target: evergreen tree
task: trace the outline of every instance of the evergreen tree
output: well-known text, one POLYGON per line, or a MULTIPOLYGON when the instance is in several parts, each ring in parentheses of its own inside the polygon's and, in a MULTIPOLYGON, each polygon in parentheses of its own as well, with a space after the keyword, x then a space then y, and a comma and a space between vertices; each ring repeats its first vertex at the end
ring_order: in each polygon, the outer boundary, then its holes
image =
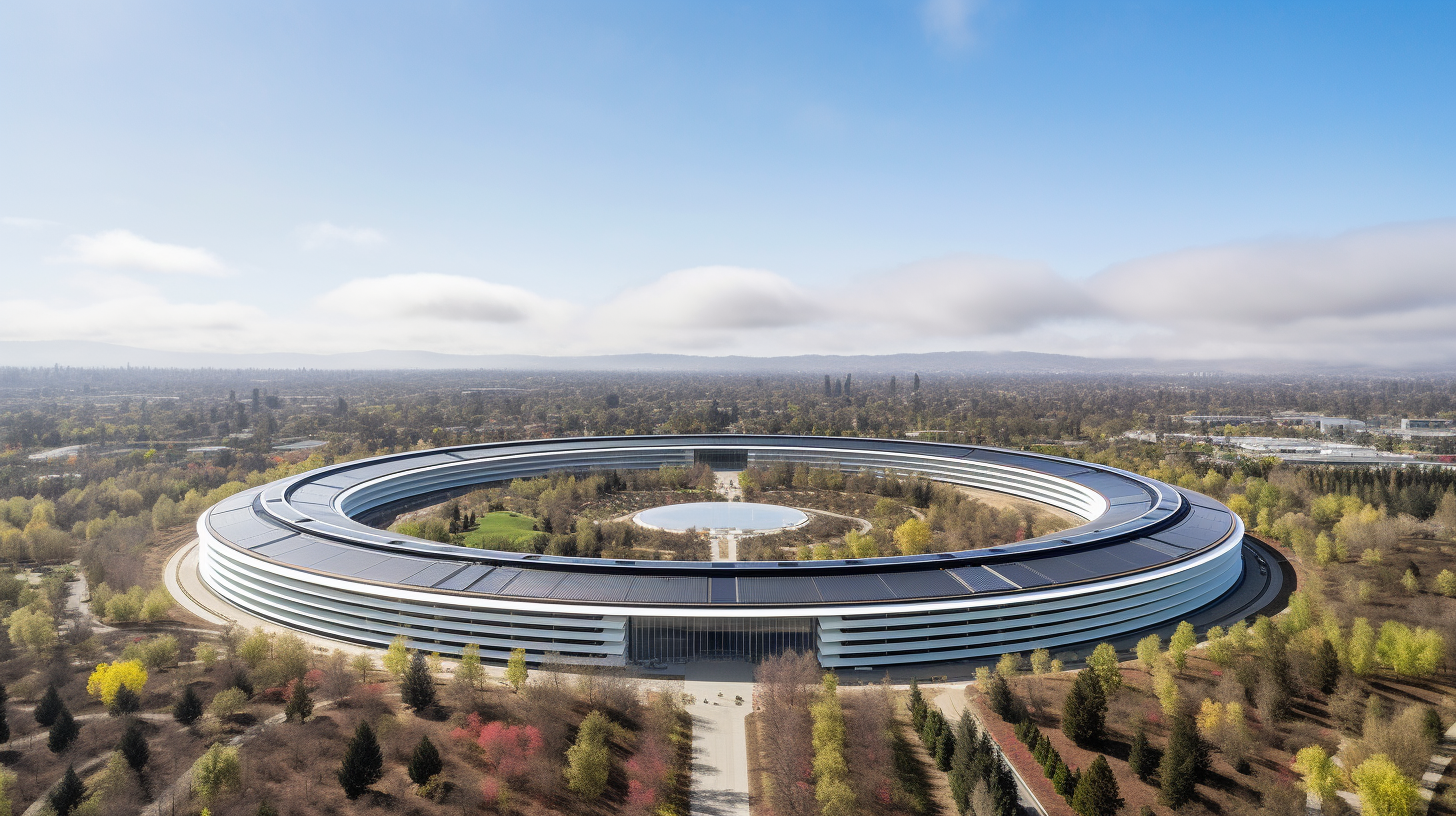
POLYGON ((8 742, 10 738, 10 732, 6 707, 8 700, 8 692, 3 684, 0 684, 0 745, 8 742))
POLYGON ((76 773, 73 766, 69 766, 61 781, 48 797, 48 803, 57 816, 69 816, 85 799, 87 792, 84 784, 76 773))
POLYGON ((149 761, 150 754, 148 744, 143 733, 141 723, 132 718, 118 744, 117 749, 126 760, 128 765, 139 774, 149 761))
POLYGON ((1155 759, 1155 752, 1147 739, 1144 727, 1140 724, 1136 730, 1131 745, 1128 760, 1129 767, 1138 778, 1146 783, 1158 765, 1155 759))
POLYGON ((1032 755, 1038 764, 1042 764, 1046 761, 1047 753, 1052 748, 1049 738, 1042 732, 1034 745, 1032 751, 1032 755))
POLYGON ((918 732, 922 732, 927 712, 927 706, 916 679, 911 678, 909 694, 909 705, 912 727, 918 732))
POLYGON ((135 713, 140 710, 141 706, 140 698, 137 693, 124 684, 118 688, 108 709, 108 713, 112 716, 121 716, 135 713))
POLYGON ((419 742, 415 747, 407 768, 410 779, 417 785, 423 785, 431 778, 442 772, 443 766, 440 755, 436 747, 427 736, 422 736, 419 742))
POLYGON ((240 689, 249 699, 254 695, 254 686, 245 668, 239 667, 234 674, 231 681, 230 687, 240 689))
POLYGON ((1073 795, 1071 804, 1074 811, 1081 816, 1111 816, 1121 809, 1124 803, 1112 772, 1104 756, 1098 755, 1081 778, 1073 795))
POLYGON ((1056 770, 1063 762, 1058 751, 1050 745, 1042 764, 1044 775, 1049 779, 1054 777, 1056 770))
POLYGON ((34 709, 33 715, 37 723, 43 727, 50 727, 55 721, 57 715, 64 705, 54 684, 49 684, 43 696, 34 709))
POLYGON ((940 727, 933 747, 933 753, 938 770, 948 771, 955 751, 955 738, 953 729, 942 718, 940 727))
POLYGON ((57 754, 61 753, 68 749, 79 735, 81 727, 74 719, 68 709, 62 704, 59 712, 56 716, 49 730, 47 744, 50 751, 57 754))
POLYGON ((285 715, 286 721, 292 721, 296 715, 300 722, 306 722, 313 712, 313 702, 305 684, 302 679, 295 679, 292 692, 285 708, 285 715))
POLYGON ((995 813, 999 816, 1014 816, 1020 812, 1015 781, 1014 777, 1010 768, 1003 759, 998 758, 995 764, 989 787, 995 807, 995 813))
POLYGON ((1084 747, 1098 744, 1105 738, 1106 730, 1105 720, 1107 705, 1102 682, 1094 669, 1088 668, 1079 672, 1064 702, 1062 728, 1065 735, 1079 746, 1084 747))
POLYGON ((423 653, 415 651, 401 680, 401 691, 403 702, 417 712, 432 707, 436 701, 436 690, 423 653))
POLYGON ((1162 801, 1170 807, 1176 808, 1191 800, 1195 792, 1195 785, 1202 780, 1209 767, 1209 756, 1208 747, 1199 734, 1192 716, 1185 712, 1177 715, 1173 722, 1168 745, 1159 766, 1159 774, 1161 782, 1162 801))
POLYGON ((1063 762, 1056 770, 1052 777, 1053 786, 1057 793, 1065 798, 1069 796, 1072 792, 1070 788, 1070 770, 1063 762))
POLYGON ((189 685, 184 690, 183 694, 173 706, 172 713, 175 720, 185 726, 190 725, 197 721, 203 714, 203 705, 193 688, 189 685))
POLYGON ((361 721, 347 746, 337 778, 348 799, 355 800, 383 776, 383 755, 374 733, 367 722, 361 721))
POLYGON ((951 757, 948 781, 959 812, 964 812, 967 808, 978 774, 975 773, 976 753, 980 743, 978 730, 969 711, 963 711, 957 723, 955 734, 955 747, 951 757))

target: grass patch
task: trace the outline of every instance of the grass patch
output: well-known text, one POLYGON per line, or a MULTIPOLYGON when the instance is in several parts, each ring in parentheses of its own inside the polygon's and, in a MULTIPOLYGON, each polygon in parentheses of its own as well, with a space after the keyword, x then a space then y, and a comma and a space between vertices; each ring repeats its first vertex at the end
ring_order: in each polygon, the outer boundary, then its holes
POLYGON ((535 521, 533 517, 509 511, 498 511, 477 516, 475 529, 460 534, 458 543, 469 547, 513 551, 531 551, 535 541, 544 534, 534 529, 535 521))

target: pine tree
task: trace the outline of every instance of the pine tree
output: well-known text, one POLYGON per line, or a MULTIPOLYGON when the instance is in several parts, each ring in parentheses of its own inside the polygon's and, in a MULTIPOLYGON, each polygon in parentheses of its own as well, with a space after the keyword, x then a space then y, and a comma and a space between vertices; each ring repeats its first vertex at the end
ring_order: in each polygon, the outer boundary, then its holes
POLYGON ((6 707, 8 700, 8 692, 4 685, 0 683, 0 745, 8 742, 10 738, 10 732, 6 707))
POLYGON ((1193 798, 1196 784, 1202 780, 1209 767, 1208 747, 1199 734, 1192 716, 1185 712, 1177 715, 1173 722, 1167 749, 1162 758, 1159 768, 1163 803, 1175 809, 1193 798))
POLYGON ((1088 668, 1079 672, 1064 702, 1062 728, 1065 735, 1079 746, 1085 747, 1097 744, 1105 738, 1106 728, 1105 720, 1107 705, 1102 683, 1095 670, 1088 668))
POLYGON ((918 732, 922 732, 927 713, 927 706, 916 679, 912 678, 910 683, 909 696, 909 705, 912 727, 918 732))
POLYGON ((108 708, 108 713, 112 716, 119 716, 136 713, 141 707, 141 701, 137 693, 125 685, 121 685, 117 690, 111 704, 108 708))
POLYGON ((54 684, 49 684, 43 696, 34 709, 33 715, 37 723, 43 727, 50 727, 55 721, 57 715, 64 705, 54 684))
POLYGON ((427 736, 422 736, 419 742, 415 747, 407 768, 408 775, 416 785, 424 785, 428 780, 441 772, 443 768, 441 757, 436 747, 427 736))
POLYGON ((76 773, 73 766, 69 766, 61 781, 48 797, 48 803, 57 816, 69 816, 85 799, 87 792, 85 785, 76 773))
POLYGON ((412 656, 401 682, 401 691, 403 702, 417 712, 432 707, 436 701, 436 693, 433 679, 430 673, 423 653, 417 651, 412 656))
POLYGON ((75 720, 63 703, 59 712, 56 716, 49 730, 47 744, 50 751, 57 754, 61 753, 68 749, 79 735, 81 727, 75 720))
POLYGON ((140 773, 149 761, 150 753, 148 744, 143 733, 141 723, 133 718, 129 724, 118 744, 117 749, 126 760, 128 765, 135 771, 140 773))
POLYGON ((197 721, 203 714, 203 705, 193 688, 189 685, 184 690, 183 694, 173 706, 172 713, 175 720, 185 726, 190 725, 197 721))
POLYGON ((303 679, 294 679, 293 690, 285 709, 285 715, 286 721, 292 721, 296 715, 300 722, 306 722, 313 712, 313 703, 303 679))
POLYGON ((1129 767, 1138 778, 1146 783, 1157 766, 1154 750, 1148 741, 1143 726, 1139 725, 1136 729, 1130 749, 1128 760, 1129 767))
POLYGON ((367 722, 361 721, 347 746, 337 778, 348 799, 355 800, 383 776, 383 755, 374 733, 367 722))
POLYGON ((1073 795, 1071 804, 1074 811, 1081 816, 1111 816, 1121 809, 1124 803, 1112 772, 1104 756, 1098 755, 1081 778, 1073 795))

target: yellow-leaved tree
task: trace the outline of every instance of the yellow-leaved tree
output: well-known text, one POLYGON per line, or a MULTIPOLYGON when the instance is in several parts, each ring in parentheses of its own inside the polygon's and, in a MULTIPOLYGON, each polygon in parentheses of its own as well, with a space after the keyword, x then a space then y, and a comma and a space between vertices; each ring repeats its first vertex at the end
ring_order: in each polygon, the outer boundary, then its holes
POLYGON ((112 705, 119 689, 124 686, 139 695, 148 680, 148 673, 138 660, 127 660, 110 664, 102 663, 98 665, 87 681, 87 692, 108 706, 112 705))

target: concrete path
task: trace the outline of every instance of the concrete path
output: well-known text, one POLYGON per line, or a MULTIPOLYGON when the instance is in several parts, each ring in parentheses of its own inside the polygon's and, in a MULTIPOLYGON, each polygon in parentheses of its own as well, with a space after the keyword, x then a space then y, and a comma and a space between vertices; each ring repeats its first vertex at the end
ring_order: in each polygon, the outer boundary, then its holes
POLYGON ((693 662, 685 667, 684 693, 694 700, 687 708, 693 723, 693 748, 690 816, 749 816, 748 764, 745 717, 752 711, 753 665, 740 662, 693 662), (735 696, 743 697, 743 705, 735 704, 735 696))
MULTIPOLYGON (((935 695, 932 700, 946 718, 953 724, 959 721, 962 711, 967 710, 964 688, 958 686, 935 695)), ((1008 762, 1016 780, 1018 801, 1023 811, 1034 816, 1041 816, 1048 813, 1026 784, 1017 769, 1008 762)), ((986 731, 985 725, 972 709, 971 714, 981 731, 986 731)), ((992 743, 1004 757, 1004 750, 992 737, 992 743)))

